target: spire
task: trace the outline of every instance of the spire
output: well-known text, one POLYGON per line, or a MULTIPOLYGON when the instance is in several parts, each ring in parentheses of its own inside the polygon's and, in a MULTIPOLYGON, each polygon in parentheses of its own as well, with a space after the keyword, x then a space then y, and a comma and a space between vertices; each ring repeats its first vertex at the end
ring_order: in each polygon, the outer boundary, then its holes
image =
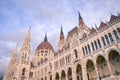
POLYGON ((45 42, 49 41, 47 39, 47 33, 45 33, 44 43, 45 42))
POLYGON ((78 10, 79 20, 83 20, 82 19, 80 12, 78 10))
POLYGON ((62 24, 61 26, 61 33, 59 34, 63 34, 62 24))
POLYGON ((64 40, 64 35, 63 30, 61 25, 61 27, 60 38, 60 40, 64 40))
POLYGON ((83 27, 85 24, 83 20, 79 11, 78 12, 79 20, 79 24, 78 25, 83 27))
POLYGON ((14 50, 9 64, 9 68, 11 68, 12 64, 13 66, 14 64, 17 59, 17 50, 18 44, 17 44, 15 49, 14 50))
POLYGON ((22 47, 22 50, 27 48, 28 50, 30 47, 30 34, 31 28, 30 26, 25 39, 22 47), (27 46, 27 47, 26 48, 26 46, 27 46))
POLYGON ((24 60, 28 62, 29 64, 30 60, 30 38, 31 28, 30 26, 26 36, 24 40, 24 42, 21 49, 19 56, 19 62, 21 63, 22 60, 24 60))

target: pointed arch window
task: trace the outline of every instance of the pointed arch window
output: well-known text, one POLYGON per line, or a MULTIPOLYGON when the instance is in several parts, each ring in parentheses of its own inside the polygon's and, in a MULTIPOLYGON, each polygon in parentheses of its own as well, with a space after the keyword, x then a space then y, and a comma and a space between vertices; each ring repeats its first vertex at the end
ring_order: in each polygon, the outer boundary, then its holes
POLYGON ((91 51, 89 44, 88 43, 88 48, 89 54, 91 51))
POLYGON ((96 49, 98 49, 98 46, 96 41, 94 41, 96 49))
POLYGON ((99 39, 97 39, 98 44, 101 49, 101 44, 99 39))
POLYGON ((117 32, 119 33, 120 36, 120 28, 117 28, 117 32))
POLYGON ((22 71, 22 76, 25 76, 26 69, 24 67, 22 71))
POLYGON ((110 44, 109 40, 107 35, 105 35, 105 38, 107 42, 107 44, 110 44))
POLYGON ((78 57, 77 50, 76 49, 74 51, 76 59, 78 57))
POLYGON ((88 54, 88 51, 86 45, 85 48, 86 54, 88 54))
POLYGON ((111 42, 114 42, 113 38, 111 33, 108 33, 108 37, 109 36, 111 42))
POLYGON ((105 43, 104 37, 102 37, 102 41, 104 46, 106 46, 106 41, 105 43))
POLYGON ((93 42, 91 43, 93 51, 95 51, 95 48, 93 42))
POLYGON ((113 33, 116 39, 118 40, 119 39, 118 32, 117 34, 116 30, 114 30, 113 33))
POLYGON ((83 55, 85 55, 85 52, 84 47, 82 47, 83 55))

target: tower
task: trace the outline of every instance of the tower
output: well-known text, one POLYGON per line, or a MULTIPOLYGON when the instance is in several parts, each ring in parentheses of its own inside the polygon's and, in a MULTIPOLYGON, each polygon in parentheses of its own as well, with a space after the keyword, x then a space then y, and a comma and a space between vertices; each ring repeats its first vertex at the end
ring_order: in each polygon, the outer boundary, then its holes
POLYGON ((13 77, 17 76, 15 74, 11 75, 14 76, 11 78, 7 77, 10 75, 8 74, 15 73, 15 72, 16 71, 11 69, 14 69, 15 64, 16 66, 17 60, 17 46, 19 45, 17 45, 13 52, 12 56, 8 65, 8 67, 4 77, 4 80, 12 79, 11 80, 13 79, 13 77), (12 70, 12 72, 10 71, 12 70))
POLYGON ((18 58, 18 64, 17 69, 19 73, 17 73, 17 80, 29 80, 29 76, 30 66, 30 33, 31 27, 28 31, 28 32, 25 39, 22 47, 18 58))
POLYGON ((79 25, 78 30, 80 38, 84 37, 82 36, 87 36, 89 33, 90 32, 88 27, 86 25, 82 17, 81 16, 80 12, 78 10, 78 17, 79 15, 78 22, 78 27, 79 25))
POLYGON ((63 30, 61 25, 61 27, 60 36, 58 44, 58 48, 61 49, 65 41, 63 30))

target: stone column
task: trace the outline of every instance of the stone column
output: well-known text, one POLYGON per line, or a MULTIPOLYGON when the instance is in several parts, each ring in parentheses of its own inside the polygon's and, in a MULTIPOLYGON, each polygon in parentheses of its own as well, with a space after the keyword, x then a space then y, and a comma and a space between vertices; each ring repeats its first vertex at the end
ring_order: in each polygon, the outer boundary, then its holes
POLYGON ((66 70, 65 78, 66 77, 65 79, 68 80, 68 75, 66 70))
POLYGON ((97 80, 99 80, 100 75, 99 74, 98 70, 97 63, 93 63, 95 64, 95 69, 97 77, 97 80))
POLYGON ((83 80, 88 80, 87 72, 86 67, 86 66, 83 62, 82 66, 82 70, 83 80))
POLYGON ((76 67, 73 66, 72 71, 72 80, 77 80, 76 73, 76 67))
POLYGON ((106 60, 108 68, 110 72, 110 75, 113 76, 113 72, 111 68, 111 63, 110 65, 109 59, 106 60))

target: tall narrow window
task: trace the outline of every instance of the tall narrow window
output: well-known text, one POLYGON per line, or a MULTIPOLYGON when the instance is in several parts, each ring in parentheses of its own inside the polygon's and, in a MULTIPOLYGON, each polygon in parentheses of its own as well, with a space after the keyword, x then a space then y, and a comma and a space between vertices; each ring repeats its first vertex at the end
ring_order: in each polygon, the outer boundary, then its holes
POLYGON ((108 33, 109 37, 111 42, 115 42, 114 41, 111 33, 108 33))
POLYGON ((102 36, 102 41, 104 46, 106 46, 106 44, 104 38, 102 36))
POLYGON ((93 51, 95 51, 94 45, 93 42, 91 43, 93 51))
POLYGON ((85 49, 87 55, 88 54, 87 47, 85 45, 85 49))
POLYGON ((76 59, 78 57, 76 48, 74 51, 76 59))
POLYGON ((82 48, 83 53, 85 56, 85 51, 83 47, 82 48))
POLYGON ((22 71, 22 76, 25 76, 25 71, 26 71, 24 67, 22 71))
POLYGON ((105 39, 106 39, 108 45, 110 43, 107 35, 105 35, 105 39))
POLYGON ((89 44, 88 43, 88 48, 89 54, 91 51, 89 44))
POLYGON ((96 41, 94 41, 96 49, 98 49, 98 46, 96 41))
POLYGON ((113 33, 116 39, 117 39, 118 41, 119 37, 116 31, 114 29, 113 33))
POLYGON ((120 28, 117 28, 117 32, 119 33, 120 36, 120 28))
POLYGON ((97 39, 98 44, 101 49, 101 44, 99 39, 97 39))

